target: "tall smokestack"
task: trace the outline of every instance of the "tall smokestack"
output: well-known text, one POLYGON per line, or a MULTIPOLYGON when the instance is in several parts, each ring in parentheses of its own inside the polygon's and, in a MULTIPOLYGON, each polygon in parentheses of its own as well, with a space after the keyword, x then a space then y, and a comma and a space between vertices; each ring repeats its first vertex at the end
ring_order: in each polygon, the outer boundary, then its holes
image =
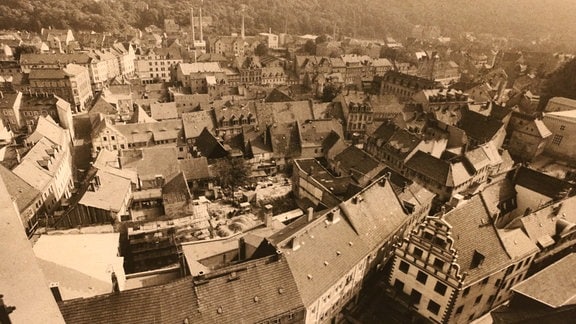
POLYGON ((199 21, 200 35, 200 39, 198 40, 203 41, 203 28, 202 23, 203 25, 202 20, 202 6, 199 10, 199 21))
POLYGON ((244 10, 242 10, 242 16, 241 33, 241 38, 244 39, 245 37, 245 32, 244 15, 244 10))
POLYGON ((195 38, 195 32, 194 21, 194 17, 193 8, 191 8, 191 22, 192 38, 194 44, 195 38))

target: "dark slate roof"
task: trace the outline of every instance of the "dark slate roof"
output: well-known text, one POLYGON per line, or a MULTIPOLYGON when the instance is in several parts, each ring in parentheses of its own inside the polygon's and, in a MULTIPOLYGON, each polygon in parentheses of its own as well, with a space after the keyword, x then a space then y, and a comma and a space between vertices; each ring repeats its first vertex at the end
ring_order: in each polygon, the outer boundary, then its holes
POLYGON ((512 109, 510 107, 506 107, 499 105, 495 103, 491 103, 491 106, 490 117, 502 121, 504 118, 512 113, 512 109))
POLYGON ((197 312, 197 297, 191 279, 187 278, 164 285, 125 291, 115 294, 102 295, 91 298, 67 300, 58 304, 67 323, 182 323, 185 318, 193 319, 197 312))
POLYGON ((350 146, 336 156, 334 158, 335 163, 338 163, 340 169, 345 171, 346 174, 350 174, 356 178, 360 178, 372 171, 380 167, 380 163, 375 158, 371 156, 367 153, 360 149, 355 146, 350 146))
POLYGON ((238 264, 213 272, 206 276, 193 279, 189 277, 163 285, 124 291, 90 298, 69 300, 59 303, 60 309, 67 323, 183 323, 187 318, 190 323, 252 323, 292 311, 302 310, 302 302, 299 297, 297 288, 287 263, 281 258, 276 262, 276 256, 238 264))
POLYGON ((356 231, 371 250, 372 249, 379 247, 385 242, 389 240, 398 230, 402 226, 410 219, 405 213, 401 204, 393 190, 391 183, 384 179, 380 179, 350 199, 340 204, 341 209, 356 231))
POLYGON ((177 160, 180 166, 180 170, 183 171, 185 176, 188 181, 193 180, 205 179, 213 177, 209 167, 208 162, 206 157, 202 157, 198 158, 177 160))
POLYGON ((437 158, 429 154, 422 151, 417 151, 406 163, 406 167, 418 173, 428 177, 433 180, 437 182, 445 185, 449 176, 450 172, 450 163, 437 158))
POLYGON ((471 283, 496 271, 504 269, 511 263, 511 259, 506 252, 501 242, 495 229, 490 222, 490 215, 480 196, 476 195, 463 205, 447 213, 444 217, 445 221, 452 226, 452 237, 454 240, 454 247, 457 251, 458 255, 458 261, 461 271, 469 274, 464 278, 465 283, 471 283), (480 267, 472 268, 472 260, 476 250, 483 255, 485 259, 480 267))
POLYGON ((414 151, 421 141, 418 137, 407 130, 399 129, 391 136, 386 144, 389 153, 395 155, 401 159, 405 159, 408 155, 414 151))
POLYGON ((162 188, 162 197, 164 204, 169 204, 189 201, 192 197, 189 190, 186 179, 183 173, 184 172, 180 172, 170 178, 168 178, 165 184, 162 188))
POLYGON ((490 141, 497 133, 503 126, 503 123, 499 120, 484 116, 481 114, 471 111, 467 111, 462 117, 458 125, 460 129, 464 130, 467 135, 468 136, 482 143, 490 141))
POLYGON ((560 197, 573 187, 570 183, 548 175, 538 171, 525 167, 520 167, 517 172, 514 181, 517 186, 521 186, 551 198, 558 198, 560 197))
POLYGON ((256 323, 290 311, 302 310, 303 306, 299 293, 288 263, 282 255, 276 262, 277 256, 273 256, 235 265, 207 275, 207 283, 197 279, 195 288, 198 298, 198 313, 195 318, 191 318, 190 323, 256 323))

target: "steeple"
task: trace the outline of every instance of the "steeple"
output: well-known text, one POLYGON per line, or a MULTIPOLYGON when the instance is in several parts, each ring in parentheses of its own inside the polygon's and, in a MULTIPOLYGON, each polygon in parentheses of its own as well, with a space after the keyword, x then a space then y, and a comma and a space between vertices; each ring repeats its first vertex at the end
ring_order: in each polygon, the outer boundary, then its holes
POLYGON ((194 19, 194 15, 193 8, 191 8, 191 25, 192 39, 192 43, 194 43, 195 39, 195 34, 194 19))

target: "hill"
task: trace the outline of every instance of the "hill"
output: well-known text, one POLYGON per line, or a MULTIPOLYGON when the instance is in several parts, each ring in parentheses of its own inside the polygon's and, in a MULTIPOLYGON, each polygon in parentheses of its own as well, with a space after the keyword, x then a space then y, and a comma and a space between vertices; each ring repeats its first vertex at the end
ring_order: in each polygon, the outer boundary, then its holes
MULTIPOLYGON (((548 36, 559 42, 574 41, 573 17, 576 12, 576 0, 486 0, 482 1, 468 0, 455 1, 451 0, 244 0, 247 33, 251 34, 271 29, 276 32, 303 33, 332 33, 335 25, 339 34, 349 36, 354 34, 359 36, 380 38, 385 35, 401 37, 408 36, 414 24, 439 26, 445 35, 452 35, 465 31, 493 33, 504 36, 529 37, 534 39, 548 36)), ((0 6, 0 28, 17 28, 38 31, 41 27, 70 28, 81 30, 112 31, 121 29, 127 25, 141 28, 151 24, 162 26, 164 18, 172 18, 182 25, 189 25, 189 10, 191 6, 199 7, 201 0, 186 1, 182 0, 77 0, 73 1, 57 0, 3 0, 0 6)), ((204 13, 214 18, 216 33, 237 32, 240 25, 241 3, 235 0, 220 0, 203 2, 204 13)))

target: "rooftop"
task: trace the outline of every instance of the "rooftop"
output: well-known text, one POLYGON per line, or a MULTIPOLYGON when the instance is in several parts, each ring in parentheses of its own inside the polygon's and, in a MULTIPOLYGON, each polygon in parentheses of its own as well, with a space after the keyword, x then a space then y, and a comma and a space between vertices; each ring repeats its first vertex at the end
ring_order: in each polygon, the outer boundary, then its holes
POLYGON ((572 253, 563 258, 530 277, 521 282, 512 288, 515 292, 540 302, 553 308, 557 308, 563 306, 576 304, 576 279, 573 274, 576 263, 576 254, 572 253))

